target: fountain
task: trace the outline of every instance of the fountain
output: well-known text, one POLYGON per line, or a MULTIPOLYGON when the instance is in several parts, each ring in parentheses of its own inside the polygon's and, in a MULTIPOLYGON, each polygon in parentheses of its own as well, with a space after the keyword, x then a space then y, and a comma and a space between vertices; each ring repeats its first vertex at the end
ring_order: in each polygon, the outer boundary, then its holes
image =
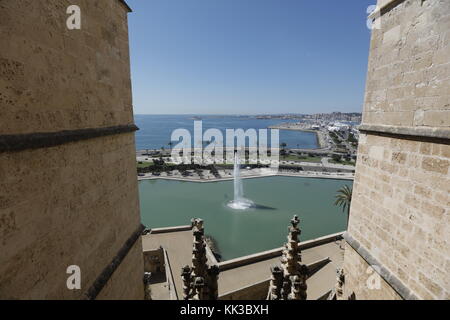
POLYGON ((249 208, 254 207, 254 203, 250 200, 243 197, 243 187, 240 175, 240 164, 238 152, 235 152, 234 163, 234 173, 233 171, 234 179, 234 199, 228 203, 228 207, 238 210, 244 210, 249 208))

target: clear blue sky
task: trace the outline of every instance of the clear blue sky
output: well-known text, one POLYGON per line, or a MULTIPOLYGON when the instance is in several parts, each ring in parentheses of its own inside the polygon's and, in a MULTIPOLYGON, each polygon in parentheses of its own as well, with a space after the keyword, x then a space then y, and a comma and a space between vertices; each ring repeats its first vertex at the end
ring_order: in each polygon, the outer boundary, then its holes
POLYGON ((340 112, 361 112, 363 101, 370 35, 366 25, 366 8, 376 0, 316 0, 312 1, 300 0, 126 0, 133 10, 129 17, 129 24, 134 112, 138 114, 243 114, 340 112))

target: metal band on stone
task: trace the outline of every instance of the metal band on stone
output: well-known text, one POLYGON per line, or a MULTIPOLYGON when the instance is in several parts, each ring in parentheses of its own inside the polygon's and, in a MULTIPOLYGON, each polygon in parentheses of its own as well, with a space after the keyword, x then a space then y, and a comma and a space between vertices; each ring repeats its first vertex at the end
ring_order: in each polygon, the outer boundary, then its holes
POLYGON ((383 15, 387 13, 405 1, 406 0, 389 0, 380 8, 380 12, 382 16, 383 15))
POLYGON ((143 230, 144 230, 146 226, 140 225, 127 240, 112 260, 103 270, 85 294, 85 299, 90 300, 94 300, 98 295, 111 277, 114 272, 122 262, 141 235, 143 230))
POLYGON ((134 124, 129 124, 127 125, 123 125, 99 128, 91 128, 53 132, 32 133, 26 134, 4 135, 0 135, 0 153, 5 152, 15 152, 30 149, 34 149, 52 147, 63 144, 105 136, 133 132, 140 129, 134 124))
POLYGON ((390 126, 388 125, 373 125, 363 124, 358 127, 358 129, 361 133, 382 136, 400 139, 404 139, 416 141, 424 141, 445 144, 450 144, 450 129, 446 128, 437 128, 415 127, 390 126))
POLYGON ((118 0, 119 2, 123 4, 128 11, 128 12, 132 12, 132 10, 128 4, 127 4, 125 0, 118 0))
POLYGON ((382 1, 378 1, 378 7, 376 11, 372 12, 369 16, 369 18, 373 18, 377 16, 381 16, 387 13, 405 1, 406 0, 384 0, 382 1))

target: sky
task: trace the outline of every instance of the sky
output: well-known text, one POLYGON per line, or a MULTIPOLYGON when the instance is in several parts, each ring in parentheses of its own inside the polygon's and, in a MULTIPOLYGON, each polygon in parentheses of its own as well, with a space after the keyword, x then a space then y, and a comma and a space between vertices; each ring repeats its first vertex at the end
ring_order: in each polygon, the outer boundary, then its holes
POLYGON ((368 6, 375 4, 376 0, 317 0, 313 1, 299 0, 126 0, 134 12, 129 14, 129 28, 134 114, 269 114, 282 113, 361 112, 363 102, 370 36, 366 23, 368 6))

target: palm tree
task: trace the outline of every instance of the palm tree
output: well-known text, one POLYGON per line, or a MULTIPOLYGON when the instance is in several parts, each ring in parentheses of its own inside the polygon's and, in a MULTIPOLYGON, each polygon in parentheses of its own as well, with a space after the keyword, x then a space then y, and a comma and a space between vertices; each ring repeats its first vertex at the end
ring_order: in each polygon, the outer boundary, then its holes
POLYGON ((348 185, 344 185, 343 187, 338 190, 336 196, 335 195, 336 201, 335 199, 334 205, 342 207, 343 212, 347 211, 347 226, 348 226, 350 210, 350 207, 352 195, 352 190, 348 185))
POLYGON ((285 149, 287 145, 285 142, 283 142, 279 145, 281 146, 280 155, 284 156, 286 154, 286 150, 285 149))

